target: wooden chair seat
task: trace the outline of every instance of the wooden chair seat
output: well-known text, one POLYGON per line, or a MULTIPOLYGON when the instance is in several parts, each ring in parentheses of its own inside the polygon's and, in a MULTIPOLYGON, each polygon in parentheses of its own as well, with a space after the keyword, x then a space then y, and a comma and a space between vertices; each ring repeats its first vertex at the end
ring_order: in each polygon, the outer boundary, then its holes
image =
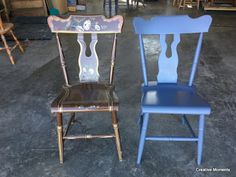
POLYGON ((118 98, 112 86, 106 84, 90 83, 83 83, 69 87, 65 86, 62 91, 56 99, 52 102, 51 109, 52 112, 82 112, 90 110, 93 111, 105 111, 118 110, 118 98))
POLYGON ((14 26, 14 24, 10 23, 4 23, 3 25, 3 29, 0 29, 0 35, 1 35, 6 33, 10 31, 8 30, 11 30, 14 26))

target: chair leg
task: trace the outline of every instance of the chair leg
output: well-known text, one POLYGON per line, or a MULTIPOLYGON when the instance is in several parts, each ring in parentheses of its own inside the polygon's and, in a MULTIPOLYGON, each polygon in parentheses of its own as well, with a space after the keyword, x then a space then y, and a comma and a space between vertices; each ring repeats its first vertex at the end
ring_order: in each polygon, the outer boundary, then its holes
POLYGON ((173 0, 172 5, 173 6, 175 6, 176 2, 176 0, 173 0))
POLYGON ((185 119, 184 120, 185 115, 182 115, 181 120, 182 125, 185 125, 186 124, 185 119))
POLYGON ((19 48, 22 53, 24 53, 24 50, 22 46, 14 34, 12 30, 10 30, 10 32, 12 36, 19 48))
POLYGON ((200 4, 200 0, 197 0, 197 10, 199 10, 200 4))
POLYGON ((109 0, 109 15, 111 18, 112 5, 112 4, 111 0, 109 0))
POLYGON ((140 114, 139 121, 139 130, 140 132, 139 133, 141 137, 142 126, 143 124, 143 114, 140 114))
POLYGON ((104 0, 103 3, 103 7, 105 10, 106 0, 104 0))
POLYGON ((183 0, 180 0, 178 5, 178 9, 180 9, 182 6, 183 0))
POLYGON ((119 127, 117 118, 116 111, 113 111, 112 114, 112 122, 115 135, 116 146, 119 160, 122 161, 122 153, 120 139, 119 127))
POLYGON ((204 131, 204 115, 200 115, 199 121, 199 125, 198 140, 198 146, 197 144, 198 148, 197 161, 198 166, 199 165, 201 164, 202 154, 203 145, 204 131))
POLYGON ((63 140, 63 126, 62 113, 57 113, 57 127, 58 141, 59 155, 60 163, 63 163, 63 153, 64 149, 63 140))
POLYGON ((1 38, 4 44, 4 46, 6 50, 10 60, 11 64, 15 65, 13 64, 15 64, 14 59, 11 53, 11 51, 7 43, 4 35, 1 35, 1 38))
POLYGON ((186 1, 187 0, 183 0, 183 9, 185 9, 186 1))
POLYGON ((149 115, 148 113, 145 113, 143 117, 143 121, 141 134, 140 138, 138 151, 137 164, 140 164, 141 160, 144 147, 145 140, 147 128, 148 125, 149 115))
POLYGON ((126 0, 127 9, 129 9, 129 0, 126 0))
POLYGON ((118 10, 118 0, 115 0, 115 12, 117 16, 118 10))

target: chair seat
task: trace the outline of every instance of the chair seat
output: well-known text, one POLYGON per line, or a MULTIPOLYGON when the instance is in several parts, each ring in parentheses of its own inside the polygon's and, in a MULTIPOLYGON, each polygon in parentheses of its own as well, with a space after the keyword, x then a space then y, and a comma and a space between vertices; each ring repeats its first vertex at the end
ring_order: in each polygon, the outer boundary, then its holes
POLYGON ((4 23, 3 26, 3 30, 0 29, 0 35, 3 34, 7 33, 8 31, 14 27, 15 26, 11 23, 4 23))
POLYGON ((51 112, 77 112, 82 111, 80 112, 87 111, 111 111, 118 110, 118 98, 115 92, 113 87, 110 85, 95 83, 79 83, 81 84, 70 86, 72 87, 63 87, 63 89, 61 93, 52 103, 51 108, 51 112))
POLYGON ((142 112, 151 113, 156 113, 179 114, 202 114, 206 115, 210 114, 211 109, 210 108, 209 104, 199 96, 196 92, 195 88, 190 86, 175 84, 155 84, 157 85, 145 86, 143 88, 142 105, 142 112))

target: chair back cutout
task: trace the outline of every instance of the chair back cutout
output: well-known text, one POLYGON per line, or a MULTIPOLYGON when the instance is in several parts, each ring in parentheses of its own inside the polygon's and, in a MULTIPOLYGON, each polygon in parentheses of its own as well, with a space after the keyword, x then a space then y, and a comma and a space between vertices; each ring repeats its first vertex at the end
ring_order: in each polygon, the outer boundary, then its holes
POLYGON ((133 26, 134 24, 135 31, 139 36, 139 42, 141 58, 142 68, 144 81, 144 85, 148 85, 147 72, 145 53, 143 39, 143 35, 160 35, 160 40, 161 50, 160 55, 158 61, 158 66, 157 83, 177 83, 178 76, 177 72, 178 62, 178 58, 177 47, 180 41, 180 34, 198 33, 200 34, 198 40, 197 46, 195 50, 195 54, 193 60, 192 68, 190 74, 188 85, 191 86, 193 82, 199 57, 203 36, 203 32, 208 32, 212 19, 209 15, 206 15, 193 19, 186 15, 181 15, 177 16, 156 16, 150 19, 144 19, 139 17, 135 17, 133 21, 133 26), (171 57, 166 56, 168 46, 166 40, 169 34, 173 35, 173 43, 169 46, 171 50, 171 57))
POLYGON ((110 77, 109 83, 112 84, 113 80, 114 65, 116 49, 116 34, 121 32, 122 27, 123 23, 123 17, 118 15, 108 19, 101 15, 83 15, 85 16, 77 15, 71 15, 68 19, 64 19, 54 16, 48 17, 48 24, 52 32, 56 34, 59 51, 61 63, 65 79, 66 85, 70 85, 67 73, 62 47, 58 33, 66 33, 77 34, 77 40, 80 46, 80 52, 78 60, 79 70, 79 78, 80 82, 99 82, 99 75, 98 71, 99 61, 96 50, 96 45, 98 41, 97 34, 114 34, 113 46, 112 47, 110 77), (87 46, 84 38, 84 34, 91 34, 91 41, 89 45, 90 50, 92 55, 88 56, 86 54, 86 50, 87 46))

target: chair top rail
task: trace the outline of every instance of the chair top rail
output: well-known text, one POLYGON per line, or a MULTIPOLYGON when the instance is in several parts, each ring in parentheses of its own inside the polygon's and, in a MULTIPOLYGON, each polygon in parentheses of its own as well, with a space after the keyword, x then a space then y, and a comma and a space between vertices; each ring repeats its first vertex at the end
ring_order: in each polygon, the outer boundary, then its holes
POLYGON ((212 20, 211 16, 207 15, 202 16, 197 18, 191 18, 187 15, 179 15, 175 16, 155 16, 150 19, 144 19, 140 17, 135 17, 133 21, 134 26, 135 28, 135 32, 138 34, 174 34, 179 33, 177 34, 195 33, 199 33, 208 32, 212 20))
POLYGON ((55 16, 49 16, 48 19, 48 24, 50 28, 53 33, 74 33, 78 34, 91 33, 103 34, 116 33, 121 33, 121 31, 123 23, 123 17, 119 15, 115 16, 111 18, 105 18, 105 16, 101 15, 71 15, 66 19, 65 19, 55 16))

